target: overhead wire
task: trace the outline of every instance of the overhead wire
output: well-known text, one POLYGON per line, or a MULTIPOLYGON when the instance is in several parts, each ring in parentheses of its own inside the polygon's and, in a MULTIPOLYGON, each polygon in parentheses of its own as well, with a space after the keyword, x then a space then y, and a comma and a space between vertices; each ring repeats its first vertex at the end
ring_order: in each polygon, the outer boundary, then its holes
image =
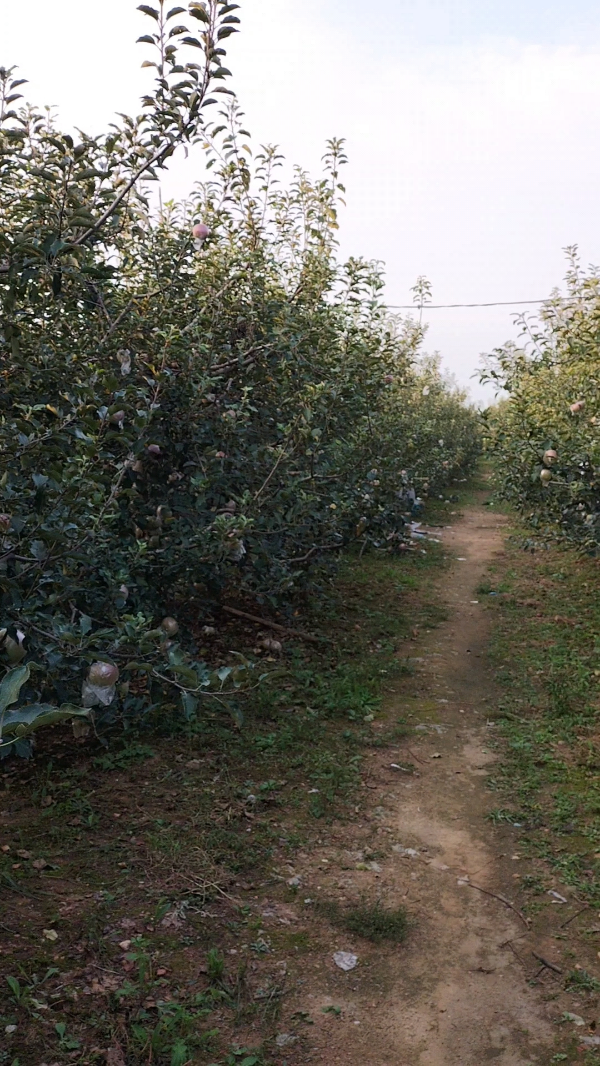
POLYGON ((481 307, 490 307, 528 305, 541 304, 547 302, 547 298, 538 300, 525 300, 494 302, 478 303, 461 303, 442 305, 425 304, 397 305, 386 304, 390 309, 406 309, 422 311, 434 309, 476 308, 481 307))

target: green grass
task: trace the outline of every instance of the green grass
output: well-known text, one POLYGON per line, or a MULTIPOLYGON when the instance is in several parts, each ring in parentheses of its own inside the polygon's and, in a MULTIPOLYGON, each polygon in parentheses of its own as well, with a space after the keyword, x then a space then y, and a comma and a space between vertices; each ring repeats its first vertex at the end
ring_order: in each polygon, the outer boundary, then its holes
POLYGON ((337 902, 322 902, 318 908, 319 912, 334 925, 350 933, 375 943, 389 942, 400 943, 404 941, 408 933, 409 924, 406 911, 404 907, 390 908, 386 907, 379 901, 373 903, 363 900, 359 903, 343 909, 337 902))
POLYGON ((516 538, 508 548, 508 563, 496 564, 509 591, 489 604, 494 614, 492 657, 503 692, 492 714, 505 740, 504 759, 489 783, 500 799, 490 817, 523 825, 530 850, 541 856, 583 900, 600 907, 600 862, 596 856, 600 848, 600 727, 600 602, 597 595, 598 562, 572 552, 553 549, 532 556, 522 551, 516 538))
MULTIPOLYGON (((478 593, 503 592, 486 600, 493 619, 491 654, 498 686, 498 701, 487 713, 494 726, 500 758, 487 781, 491 791, 489 819, 516 836, 518 850, 530 868, 515 886, 517 904, 531 919, 537 937, 555 938, 556 948, 565 952, 564 990, 575 996, 572 1011, 583 1014, 582 1000, 595 1011, 600 995, 600 970, 594 926, 600 901, 600 599, 598 595, 600 561, 554 545, 539 551, 524 550, 525 536, 517 527, 508 542, 503 556, 495 562, 478 593), (571 907, 553 906, 550 889, 570 899, 571 907)), ((581 1055, 575 1034, 559 1036, 559 1052, 552 1062, 600 1064, 600 1056, 594 1051, 581 1055)))
POLYGON ((588 973, 585 969, 580 970, 574 970, 569 973, 565 982, 565 988, 567 991, 596 993, 600 992, 600 981, 588 973))

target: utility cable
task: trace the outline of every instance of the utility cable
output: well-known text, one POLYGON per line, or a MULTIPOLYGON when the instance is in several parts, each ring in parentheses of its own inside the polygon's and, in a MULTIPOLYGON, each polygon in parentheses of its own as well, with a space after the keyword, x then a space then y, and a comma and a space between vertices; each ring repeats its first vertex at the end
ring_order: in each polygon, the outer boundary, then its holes
POLYGON ((539 300, 520 300, 511 302, 507 301, 503 302, 477 303, 462 303, 443 305, 424 304, 398 305, 387 304, 386 306, 392 309, 406 309, 424 311, 434 309, 473 308, 482 307, 511 306, 541 304, 547 302, 547 298, 539 300))

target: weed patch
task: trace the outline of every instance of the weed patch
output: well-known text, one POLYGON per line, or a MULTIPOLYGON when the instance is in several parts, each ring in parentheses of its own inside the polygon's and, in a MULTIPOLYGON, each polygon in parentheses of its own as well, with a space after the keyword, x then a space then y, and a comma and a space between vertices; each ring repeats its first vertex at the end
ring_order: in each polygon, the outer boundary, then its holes
POLYGON ((319 905, 319 912, 334 925, 350 933, 375 943, 389 942, 400 943, 406 939, 409 925, 406 912, 403 907, 387 908, 379 901, 372 903, 365 900, 345 909, 335 902, 324 902, 319 905))

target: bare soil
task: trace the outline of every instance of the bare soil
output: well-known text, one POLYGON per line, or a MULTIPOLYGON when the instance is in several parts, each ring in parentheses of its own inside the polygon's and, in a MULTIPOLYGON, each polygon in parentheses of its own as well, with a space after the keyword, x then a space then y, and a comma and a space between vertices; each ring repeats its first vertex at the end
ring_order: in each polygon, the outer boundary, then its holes
POLYGON ((439 594, 449 607, 449 621, 407 643, 399 653, 415 670, 411 684, 402 683, 400 697, 391 696, 387 712, 409 714, 416 736, 372 755, 364 786, 371 802, 359 825, 343 830, 309 855, 301 856, 295 869, 303 898, 322 895, 342 901, 378 897, 388 905, 405 904, 413 924, 405 944, 380 947, 323 927, 320 941, 293 967, 296 990, 292 1009, 312 1023, 303 1049, 290 1044, 288 1061, 368 1066, 475 1066, 490 1061, 510 1066, 549 1063, 555 1043, 555 1022, 559 1016, 556 986, 528 982, 540 968, 552 978, 555 974, 532 956, 536 941, 514 898, 521 871, 512 827, 494 827, 485 817, 493 803, 485 782, 496 757, 491 749, 493 726, 487 716, 497 694, 486 657, 488 617, 475 591, 490 562, 502 554, 503 517, 478 504, 441 534, 452 563, 439 594), (332 949, 354 952, 360 960, 353 972, 343 973, 333 963, 332 949))

